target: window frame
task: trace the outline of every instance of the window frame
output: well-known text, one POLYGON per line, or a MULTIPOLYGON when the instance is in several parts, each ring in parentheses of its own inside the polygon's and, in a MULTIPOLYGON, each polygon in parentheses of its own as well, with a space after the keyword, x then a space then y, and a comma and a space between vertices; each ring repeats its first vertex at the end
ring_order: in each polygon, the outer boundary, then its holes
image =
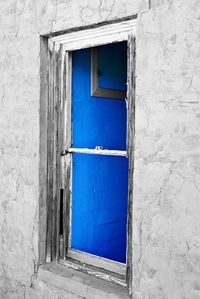
POLYGON ((134 154, 134 147, 135 81, 135 43, 136 21, 135 17, 124 21, 105 24, 83 30, 74 31, 53 37, 49 36, 41 38, 41 91, 40 96, 41 100, 40 107, 40 188, 40 241, 39 245, 40 263, 49 262, 55 259, 60 263, 84 272, 87 268, 85 264, 96 265, 95 269, 85 271, 88 273, 127 287, 131 295, 132 267, 132 209, 134 154), (128 88, 126 101, 127 109, 127 151, 121 155, 127 155, 129 160, 128 173, 128 217, 127 240, 127 263, 123 264, 85 253, 70 250, 67 257, 65 244, 69 244, 71 189, 70 191, 72 173, 71 158, 69 152, 72 143, 71 124, 71 84, 72 76, 71 51, 81 49, 88 48, 120 41, 127 41, 128 47, 128 55, 127 59, 128 73, 128 88), (62 220, 63 238, 60 238, 60 217, 62 220), (68 259, 69 258, 76 260, 77 264, 68 259), (124 281, 120 276, 126 277, 124 281))
POLYGON ((98 60, 99 62, 98 55, 98 47, 93 47, 91 50, 91 94, 92 96, 101 97, 111 98, 118 99, 125 99, 126 97, 126 91, 119 90, 108 88, 100 88, 98 85, 98 60))

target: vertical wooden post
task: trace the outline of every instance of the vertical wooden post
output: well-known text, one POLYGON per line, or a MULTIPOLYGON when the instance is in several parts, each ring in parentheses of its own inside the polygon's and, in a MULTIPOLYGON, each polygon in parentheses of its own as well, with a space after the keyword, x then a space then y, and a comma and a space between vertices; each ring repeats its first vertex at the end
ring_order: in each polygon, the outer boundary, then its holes
POLYGON ((47 123, 48 121, 47 132, 48 137, 47 140, 47 211, 48 212, 47 219, 47 236, 46 259, 47 262, 55 259, 59 259, 60 245, 60 197, 62 185, 62 176, 61 178, 62 171, 61 167, 62 163, 61 158, 64 147, 63 137, 64 135, 64 99, 65 97, 64 92, 65 86, 63 78, 64 74, 64 56, 62 47, 57 51, 53 44, 49 48, 49 62, 50 66, 49 73, 49 85, 48 108, 47 123))
POLYGON ((40 189, 39 212, 39 263, 41 264, 46 261, 46 244, 47 238, 46 234, 47 228, 47 210, 48 210, 46 198, 47 198, 47 120, 48 98, 48 89, 49 67, 48 44, 48 39, 44 37, 40 37, 40 54, 41 52, 40 61, 40 160, 39 179, 40 189))
POLYGON ((49 84, 48 99, 47 122, 47 233, 46 256, 46 261, 48 262, 52 260, 52 216, 53 194, 53 149, 54 137, 53 133, 54 127, 53 129, 54 119, 53 111, 54 109, 54 78, 53 73, 55 61, 55 57, 53 49, 53 47, 49 48, 49 84))
POLYGON ((63 85, 64 59, 64 55, 62 46, 61 46, 57 54, 56 78, 57 96, 57 103, 56 108, 57 120, 56 143, 56 172, 55 170, 56 176, 56 230, 56 259, 58 260, 60 256, 60 237, 61 239, 60 232, 60 211, 62 210, 60 206, 61 198, 62 178, 61 173, 62 175, 61 166, 62 168, 62 163, 61 158, 62 160, 63 144, 63 134, 64 129, 63 116, 64 113, 63 108, 63 103, 64 99, 63 94, 63 85))
MULTIPOLYGON (((69 243, 70 226, 70 222, 71 188, 71 175, 72 159, 71 154, 67 154, 64 158, 64 179, 63 202, 63 243, 64 249, 63 247, 64 258, 66 258, 67 251, 69 243)), ((64 129, 65 134, 64 141, 64 146, 63 151, 67 148, 71 147, 72 141, 71 107, 71 88, 72 66, 72 53, 68 52, 66 52, 65 61, 66 61, 65 66, 65 80, 66 86, 65 91, 66 89, 65 96, 65 119, 64 124, 65 122, 64 129)))
POLYGON ((135 124, 135 58, 136 52, 135 43, 135 39, 131 34, 128 39, 128 81, 127 104, 127 110, 128 114, 127 121, 127 130, 128 134, 127 143, 127 148, 129 163, 128 171, 129 175, 128 184, 128 226, 127 233, 128 237, 127 250, 127 263, 126 280, 130 295, 132 294, 132 257, 133 253, 132 238, 132 228, 133 222, 132 224, 133 201, 133 183, 134 161, 134 146, 135 124))

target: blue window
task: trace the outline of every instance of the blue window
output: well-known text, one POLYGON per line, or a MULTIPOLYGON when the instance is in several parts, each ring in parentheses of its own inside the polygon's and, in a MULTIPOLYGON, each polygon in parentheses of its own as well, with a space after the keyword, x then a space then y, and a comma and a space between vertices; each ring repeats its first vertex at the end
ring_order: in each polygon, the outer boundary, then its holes
MULTIPOLYGON (((123 263, 126 263, 127 210, 128 194, 128 160, 126 156, 127 114, 125 99, 117 99, 109 97, 109 91, 107 97, 92 96, 91 91, 92 80, 91 71, 91 57, 92 49, 75 50, 72 54, 72 157, 72 198, 71 221, 71 249, 80 251, 123 263)), ((127 72, 127 42, 122 42, 98 47, 98 84, 100 89, 111 90, 116 90, 126 92, 127 72)))

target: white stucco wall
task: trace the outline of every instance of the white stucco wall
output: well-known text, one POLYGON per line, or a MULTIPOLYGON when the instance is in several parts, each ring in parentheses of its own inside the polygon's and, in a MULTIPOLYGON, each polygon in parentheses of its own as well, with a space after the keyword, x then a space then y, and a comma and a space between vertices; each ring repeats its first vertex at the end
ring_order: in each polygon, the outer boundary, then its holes
POLYGON ((76 299, 80 297, 55 288, 36 279, 38 256, 38 216, 39 194, 39 108, 40 76, 39 72, 40 52, 39 36, 54 31, 101 22, 138 13, 136 76, 136 124, 133 215, 134 219, 133 240, 133 257, 134 261, 133 276, 134 299, 200 299, 200 293, 200 119, 200 4, 199 0, 94 0, 43 0, 39 1, 21 0, 1 0, 0 6, 0 180, 0 298, 4 299, 63 298, 76 299))

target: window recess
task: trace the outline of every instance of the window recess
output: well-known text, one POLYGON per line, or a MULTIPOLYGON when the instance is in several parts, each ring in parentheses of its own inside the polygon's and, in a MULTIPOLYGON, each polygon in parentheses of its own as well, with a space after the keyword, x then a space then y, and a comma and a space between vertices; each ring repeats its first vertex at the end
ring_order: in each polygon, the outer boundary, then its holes
MULTIPOLYGON (((46 244, 45 255, 46 262, 56 259, 68 267, 111 281, 128 288, 131 294, 132 252, 132 200, 133 166, 134 159, 133 152, 134 123, 135 67, 135 19, 106 25, 77 32, 73 32, 60 36, 49 38, 48 47, 48 88, 47 133, 47 201, 46 244), (110 48, 112 52, 115 46, 121 49, 121 58, 126 52, 126 80, 122 84, 118 77, 110 81, 96 72, 96 87, 102 89, 95 94, 92 83, 94 68, 94 49, 103 50, 110 48)), ((107 63, 102 68, 104 74, 107 63)))

